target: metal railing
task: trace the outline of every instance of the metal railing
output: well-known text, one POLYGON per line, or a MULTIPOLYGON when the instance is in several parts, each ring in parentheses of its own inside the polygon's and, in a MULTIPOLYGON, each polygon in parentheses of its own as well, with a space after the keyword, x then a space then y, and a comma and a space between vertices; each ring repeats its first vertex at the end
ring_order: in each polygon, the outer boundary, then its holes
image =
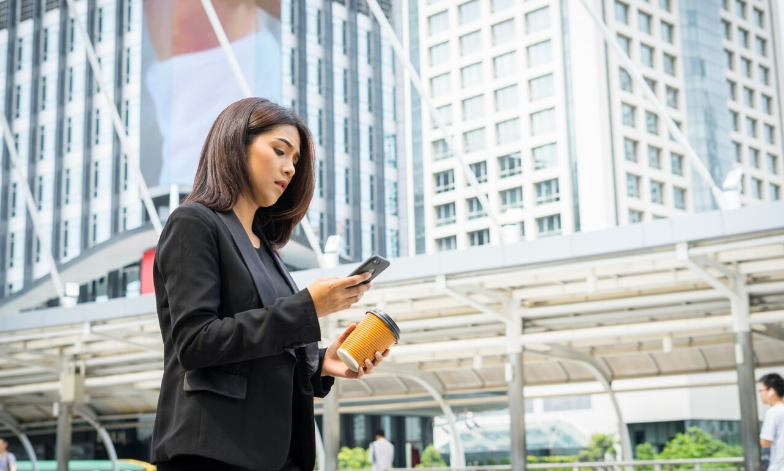
MULTIPOLYGON (((529 464, 525 467, 529 470, 609 471, 629 471, 645 469, 651 469, 655 471, 668 471, 676 469, 681 469, 699 471, 710 471, 714 470, 729 471, 740 471, 745 469, 743 457, 727 458, 687 459, 665 460, 615 461, 601 462, 542 463, 529 464), (719 464, 732 464, 737 466, 729 467, 715 467, 719 464)), ((470 465, 463 467, 402 468, 394 468, 395 471, 506 471, 511 469, 511 465, 470 465)))

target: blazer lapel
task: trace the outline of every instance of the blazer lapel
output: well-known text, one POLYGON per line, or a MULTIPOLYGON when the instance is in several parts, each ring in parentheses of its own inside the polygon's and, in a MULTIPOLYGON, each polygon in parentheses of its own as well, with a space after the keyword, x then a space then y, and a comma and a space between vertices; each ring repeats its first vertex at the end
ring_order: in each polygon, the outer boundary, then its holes
POLYGON ((262 242, 271 254, 275 262, 278 272, 282 274, 294 294, 300 291, 282 260, 277 251, 272 248, 264 236, 262 231, 260 222, 256 219, 254 219, 254 230, 257 234, 261 234, 260 238, 262 242))
POLYGON ((229 230, 244 262, 249 271, 263 306, 271 306, 275 301, 277 296, 272 290, 272 281, 264 268, 258 255, 242 225, 233 210, 226 212, 215 212, 223 222, 229 230))

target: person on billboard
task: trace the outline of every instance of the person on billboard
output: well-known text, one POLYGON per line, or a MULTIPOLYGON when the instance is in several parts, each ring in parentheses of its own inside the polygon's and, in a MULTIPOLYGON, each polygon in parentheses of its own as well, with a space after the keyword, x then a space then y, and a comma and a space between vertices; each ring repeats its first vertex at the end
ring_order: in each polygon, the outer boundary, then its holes
POLYGON ((359 301, 371 285, 363 283, 370 273, 341 278, 319 279, 300 292, 276 251, 288 242, 296 225, 304 218, 314 192, 315 158, 311 134, 303 122, 289 109, 260 98, 246 98, 231 104, 217 117, 205 140, 192 190, 182 206, 172 212, 160 236, 153 267, 157 309, 164 345, 164 369, 152 439, 152 460, 160 471, 183 470, 313 470, 316 453, 313 399, 327 395, 336 377, 358 379, 370 373, 390 353, 388 349, 353 372, 337 357, 337 350, 357 325, 352 324, 326 349, 317 348, 321 335, 318 319, 347 308, 359 301))

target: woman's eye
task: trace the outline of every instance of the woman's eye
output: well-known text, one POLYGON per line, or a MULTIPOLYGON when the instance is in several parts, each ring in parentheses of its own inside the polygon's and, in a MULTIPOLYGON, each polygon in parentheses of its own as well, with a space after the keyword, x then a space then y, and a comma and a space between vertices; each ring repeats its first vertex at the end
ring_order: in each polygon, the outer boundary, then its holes
POLYGON ((279 149, 275 148, 274 150, 277 155, 279 156, 283 156, 285 153, 285 152, 279 149))

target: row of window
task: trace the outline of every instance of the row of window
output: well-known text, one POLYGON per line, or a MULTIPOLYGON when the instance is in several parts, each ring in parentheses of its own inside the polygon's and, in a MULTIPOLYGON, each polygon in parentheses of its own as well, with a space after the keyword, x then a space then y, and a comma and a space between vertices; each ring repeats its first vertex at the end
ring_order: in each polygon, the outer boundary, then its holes
MULTIPOLYGON (((666 204, 665 199, 665 183, 650 179, 650 202, 662 205, 666 204)), ((627 196, 633 198, 641 199, 641 177, 630 173, 626 173, 627 191, 627 196)), ((672 206, 677 209, 686 210, 686 189, 676 186, 672 186, 672 206)))
MULTIPOLYGON (((630 127, 636 127, 636 121, 637 107, 626 103, 621 103, 621 111, 622 125, 630 127)), ((657 114, 651 111, 645 110, 645 128, 648 133, 654 135, 659 135, 659 119, 657 114)), ((680 123, 676 122, 675 123, 680 129, 680 123)), ((674 140, 673 136, 671 134, 669 139, 674 140)))
MULTIPOLYGON (((648 167, 662 170, 662 149, 649 145, 647 147, 647 161, 648 167)), ((639 163, 638 151, 639 143, 632 139, 624 138, 624 156, 626 161, 639 163)), ((670 167, 672 175, 684 176, 683 156, 674 152, 670 152, 670 167)))
MULTIPOLYGON (((679 109, 679 90, 669 85, 665 85, 665 101, 668 106, 674 109, 679 109)), ((619 70, 619 81, 621 90, 633 93, 634 91, 634 84, 631 76, 625 69, 621 68, 619 70)), ((658 84, 655 80, 645 77, 644 79, 648 87, 653 91, 655 95, 658 95, 658 84)))
MULTIPOLYGON (((641 32, 651 35, 653 34, 653 25, 654 23, 652 15, 641 10, 638 10, 637 20, 638 28, 641 32)), ((629 25, 630 17, 629 13, 630 9, 629 5, 620 1, 616 0, 615 5, 615 19, 617 22, 629 25)), ((661 39, 668 43, 675 44, 675 29, 674 25, 662 20, 660 23, 660 28, 661 39)))
MULTIPOLYGON (((549 7, 545 7, 525 14, 525 22, 527 34, 533 34, 550 28, 551 24, 549 7)), ((458 6, 458 18, 460 26, 474 21, 478 21, 481 17, 481 11, 480 0, 471 0, 458 6)), ((428 17, 429 34, 432 36, 448 31, 450 27, 449 16, 449 10, 445 10, 428 17)), ((514 35, 514 26, 510 26, 514 35)))
MULTIPOLYGON (((533 148, 532 152, 534 164, 534 170, 556 167, 558 162, 555 142, 541 146, 533 148)), ((497 158, 498 168, 498 178, 503 179, 522 174, 522 161, 521 152, 515 152, 497 158)), ((455 179, 454 168, 434 174, 436 193, 441 193, 453 190, 455 179)), ((486 183, 488 179, 487 160, 468 164, 479 183, 486 183)))
MULTIPOLYGON (((759 150, 747 145, 747 158, 746 165, 759 169, 763 169, 762 163, 760 158, 762 153, 759 150)), ((767 153, 765 169, 770 173, 775 175, 779 175, 779 158, 775 154, 767 153)), ((743 163, 743 147, 740 143, 733 141, 732 143, 734 150, 735 158, 738 163, 743 163)))
MULTIPOLYGON (((735 0, 735 14, 741 18, 747 19, 748 6, 746 1, 742 0, 735 0)), ((753 21, 756 26, 760 28, 764 28, 765 12, 756 7, 753 7, 753 21)), ((732 0, 723 0, 723 7, 725 11, 731 11, 731 4, 732 0)))
MULTIPOLYGON (((745 126, 746 135, 753 138, 758 139, 760 138, 760 127, 757 119, 746 115, 745 126)), ((762 123, 762 138, 767 144, 775 145, 775 138, 776 134, 774 125, 762 123)), ((741 121, 740 113, 733 110, 729 110, 732 125, 732 129, 737 132, 742 132, 740 123, 741 121)))
MULTIPOLYGON (((774 115, 773 102, 773 98, 761 92, 757 92, 753 89, 745 86, 743 86, 743 102, 745 106, 754 109, 756 108, 756 96, 759 95, 759 101, 763 112, 768 115, 774 115)), ((734 101, 738 101, 738 92, 737 94, 738 87, 737 83, 728 79, 727 82, 730 99, 734 101)))
MULTIPOLYGON (((740 55, 740 72, 745 78, 754 79, 753 70, 753 61, 740 55)), ((770 69, 762 64, 759 64, 757 70, 757 78, 759 82, 765 85, 770 85, 770 69)), ((727 67, 728 69, 733 71, 737 70, 735 66, 735 54, 729 50, 724 50, 727 67)))
MULTIPOLYGON (((751 41, 750 42, 751 34, 747 30, 741 27, 737 27, 737 40, 740 45, 749 50, 751 41)), ((756 53, 766 58, 768 54, 767 40, 759 36, 756 36, 755 44, 756 53)), ((732 24, 725 20, 721 20, 724 28, 724 33, 725 39, 732 41, 733 39, 733 31, 732 24)))
MULTIPOLYGON (((536 205, 543 205, 560 201, 560 190, 559 181, 557 178, 536 183, 534 185, 536 196, 536 205)), ((500 203, 500 207, 503 212, 513 209, 523 208, 523 187, 515 187, 497 192, 500 203)), ((451 202, 435 206, 436 218, 436 226, 444 226, 456 223, 456 202, 451 202)), ((486 217, 487 213, 480 201, 476 196, 465 200, 467 215, 467 219, 470 220, 486 217)))
MULTIPOLYGON (((641 42, 639 52, 639 62, 650 68, 656 68, 656 59, 657 53, 654 47, 641 42)), ((662 56, 663 69, 666 74, 672 76, 676 76, 676 57, 663 51, 662 56)), ((632 57, 632 52, 631 48, 632 40, 628 37, 618 33, 617 38, 619 44, 626 54, 627 56, 632 57)))
MULTIPOLYGON (((561 233, 561 221, 560 214, 556 214, 535 219, 536 221, 538 238, 558 235, 561 233)), ((475 231, 471 231, 466 233, 467 242, 469 246, 478 246, 490 244, 490 233, 488 228, 475 231)), ((448 251, 457 249, 457 236, 454 235, 441 238, 435 240, 437 251, 448 251)), ((525 226, 523 221, 519 223, 521 236, 525 237, 525 226)))

